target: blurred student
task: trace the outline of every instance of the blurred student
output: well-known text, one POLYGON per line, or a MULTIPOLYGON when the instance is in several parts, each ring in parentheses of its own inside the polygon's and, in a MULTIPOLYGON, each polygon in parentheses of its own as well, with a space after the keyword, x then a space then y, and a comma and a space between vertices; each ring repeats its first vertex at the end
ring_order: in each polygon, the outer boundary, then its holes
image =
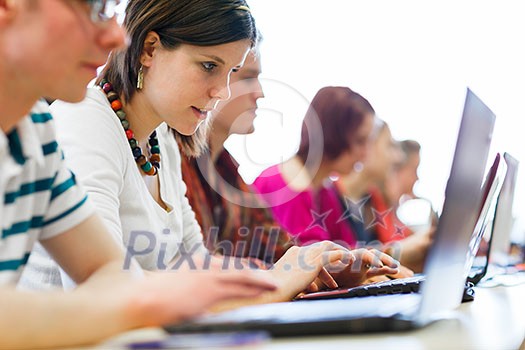
POLYGON ((431 230, 425 233, 416 235, 397 217, 396 212, 401 194, 405 191, 397 173, 404 157, 398 143, 393 140, 389 126, 383 121, 378 120, 371 141, 370 153, 360 170, 341 177, 336 182, 336 188, 348 214, 345 218, 347 223, 358 233, 360 240, 368 245, 377 245, 400 260, 401 264, 417 272, 421 273, 427 250, 431 243, 431 230))
POLYGON ((424 227, 428 225, 437 226, 438 220, 438 215, 432 207, 430 200, 417 195, 414 192, 415 185, 419 179, 418 170, 421 159, 421 146, 418 141, 408 139, 397 142, 399 149, 402 153, 400 161, 395 164, 393 173, 389 178, 387 184, 391 184, 395 191, 389 194, 392 204, 393 202, 397 209, 398 205, 404 213, 411 217, 417 216, 418 226, 424 227), (417 201, 410 201, 415 199, 417 201))
POLYGON ((367 152, 368 139, 373 127, 375 112, 367 100, 347 87, 323 87, 314 97, 304 118, 299 149, 296 155, 283 163, 268 168, 255 180, 254 186, 272 210, 274 216, 295 238, 298 243, 302 244, 329 239, 353 248, 356 242, 355 232, 341 218, 343 214, 337 197, 329 187, 329 176, 336 174, 345 174, 350 173, 356 163, 364 160, 367 152))
POLYGON ((416 140, 405 140, 399 141, 400 148, 403 153, 403 159, 398 165, 396 172, 397 172, 397 177, 401 194, 400 202, 410 199, 417 198, 417 197, 414 193, 414 186, 419 179, 418 170, 421 158, 420 155, 421 145, 416 140))

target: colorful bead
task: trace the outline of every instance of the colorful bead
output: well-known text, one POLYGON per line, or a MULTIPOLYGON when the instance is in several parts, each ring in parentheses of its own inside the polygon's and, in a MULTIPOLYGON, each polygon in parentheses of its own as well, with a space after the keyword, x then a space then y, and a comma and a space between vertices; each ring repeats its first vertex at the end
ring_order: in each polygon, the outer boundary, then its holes
POLYGON ((116 112, 116 113, 120 120, 125 120, 126 116, 126 114, 122 109, 117 111, 116 112))
POLYGON ((132 149, 133 156, 136 158, 137 158, 142 155, 142 151, 140 147, 136 147, 132 149))
POLYGON ((112 85, 108 82, 104 84, 102 88, 105 92, 106 94, 110 92, 111 90, 112 92, 112 85))
POLYGON ((140 157, 135 158, 136 163, 140 166, 142 167, 147 161, 146 157, 143 155, 138 156, 140 157))
POLYGON ((148 142, 150 145, 151 146, 157 146, 158 144, 158 140, 155 138, 150 138, 148 142))
POLYGON ((107 97, 110 102, 114 102, 113 101, 118 99, 119 97, 117 93, 113 91, 109 91, 111 92, 107 93, 107 97))
POLYGON ((150 163, 149 161, 147 162, 143 165, 141 167, 143 171, 144 169, 144 172, 148 172, 152 167, 151 161, 150 163))
POLYGON ((120 100, 115 100, 111 102, 111 106, 114 111, 117 111, 121 109, 122 107, 122 102, 121 104, 120 100))
POLYGON ((122 109, 123 106, 116 91, 113 91, 113 86, 106 79, 102 79, 98 85, 99 85, 106 94, 107 98, 110 103, 111 107, 118 117, 124 130, 137 165, 141 168, 144 173, 148 175, 153 176, 157 174, 160 167, 160 162, 161 158, 160 153, 160 149, 156 135, 156 131, 154 130, 149 137, 148 142, 151 147, 149 152, 150 154, 149 160, 142 154, 142 150, 139 146, 138 142, 134 137, 134 133, 130 128, 130 124, 126 119, 126 114, 122 109))
POLYGON ((150 161, 153 163, 159 163, 161 158, 160 155, 161 154, 155 153, 150 156, 150 161))
POLYGON ((121 120, 121 124, 124 129, 125 130, 127 131, 129 129, 130 125, 128 121, 124 119, 125 120, 121 120))
POLYGON ((152 176, 157 174, 157 168, 153 167, 152 166, 150 170, 145 172, 147 175, 152 176))

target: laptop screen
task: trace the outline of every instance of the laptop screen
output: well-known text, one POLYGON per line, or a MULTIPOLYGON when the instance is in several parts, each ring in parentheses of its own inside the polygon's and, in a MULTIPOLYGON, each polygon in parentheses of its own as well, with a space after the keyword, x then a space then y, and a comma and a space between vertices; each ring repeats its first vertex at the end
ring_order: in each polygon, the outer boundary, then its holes
POLYGON ((504 153, 503 157, 507 165, 507 170, 499 198, 498 198, 492 236, 494 236, 491 243, 490 256, 493 261, 498 264, 505 265, 509 263, 508 258, 510 243, 510 238, 513 221, 513 203, 519 163, 518 160, 513 157, 508 153, 504 153))
POLYGON ((435 239, 427 257, 425 264, 424 272, 426 279, 421 289, 422 299, 418 316, 418 322, 424 323, 436 317, 438 313, 445 312, 453 309, 459 305, 462 299, 465 282, 465 267, 467 263, 466 251, 471 239, 480 211, 482 195, 480 190, 486 166, 495 120, 495 114, 468 88, 451 169, 445 192, 445 199, 442 212, 435 235, 435 239))
POLYGON ((465 274, 469 282, 478 283, 485 274, 489 263, 489 245, 492 237, 488 223, 493 222, 496 209, 496 205, 506 172, 506 165, 498 152, 492 165, 487 174, 481 190, 482 196, 480 210, 477 222, 472 234, 467 255, 467 260, 465 268, 465 274))

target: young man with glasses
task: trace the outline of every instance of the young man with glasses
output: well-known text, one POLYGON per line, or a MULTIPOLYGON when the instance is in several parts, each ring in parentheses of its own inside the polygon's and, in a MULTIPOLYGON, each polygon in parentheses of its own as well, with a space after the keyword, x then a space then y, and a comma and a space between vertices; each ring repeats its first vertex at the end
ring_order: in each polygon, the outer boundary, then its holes
POLYGON ((118 0, 0 0, 0 151, 0 221, 2 228, 0 239, 0 348, 30 348, 67 346, 96 342, 124 330, 145 326, 162 325, 195 315, 220 300, 238 297, 252 297, 275 286, 246 271, 179 271, 173 274, 152 273, 145 276, 139 268, 123 271, 124 254, 118 243, 111 240, 85 194, 76 183, 74 175, 65 167, 60 148, 55 140, 54 122, 42 97, 78 102, 84 98, 87 84, 95 75, 97 67, 104 64, 109 52, 124 44, 124 34, 114 18, 118 0), (68 293, 58 292, 34 293, 16 290, 16 284, 36 240, 40 241, 79 286, 75 291, 68 293), (200 288, 205 280, 208 289, 200 288), (211 288, 216 292, 206 293, 211 288))

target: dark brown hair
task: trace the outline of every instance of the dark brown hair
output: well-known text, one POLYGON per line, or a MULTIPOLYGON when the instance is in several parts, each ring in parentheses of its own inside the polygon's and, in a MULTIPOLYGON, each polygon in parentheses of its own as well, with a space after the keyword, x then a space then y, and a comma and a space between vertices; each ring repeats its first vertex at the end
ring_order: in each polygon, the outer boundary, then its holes
MULTIPOLYGON (((129 46, 111 54, 109 59, 97 83, 104 78, 111 82, 113 89, 121 95, 124 101, 130 101, 136 91, 136 85, 141 55, 147 34, 152 31, 157 33, 164 48, 173 50, 182 44, 188 44, 200 46, 214 46, 246 39, 252 42, 252 48, 257 40, 257 31, 254 20, 245 0, 129 0, 126 9, 124 24, 129 40, 129 46)), ((190 155, 198 155, 206 146, 207 123, 200 127, 194 135, 190 136, 183 135, 173 130, 174 135, 181 145, 184 152, 190 155)))
POLYGON ((297 154, 305 163, 310 152, 312 136, 308 134, 313 132, 320 134, 312 139, 322 137, 322 143, 319 145, 323 147, 322 158, 332 160, 336 158, 345 151, 351 149, 351 140, 353 135, 357 130, 363 121, 366 115, 374 115, 375 112, 371 105, 364 97, 347 87, 325 87, 320 89, 313 99, 304 118, 302 128, 300 145, 297 154), (309 130, 308 125, 318 125, 322 130, 309 130), (315 119, 319 120, 316 123, 311 121, 315 119))

